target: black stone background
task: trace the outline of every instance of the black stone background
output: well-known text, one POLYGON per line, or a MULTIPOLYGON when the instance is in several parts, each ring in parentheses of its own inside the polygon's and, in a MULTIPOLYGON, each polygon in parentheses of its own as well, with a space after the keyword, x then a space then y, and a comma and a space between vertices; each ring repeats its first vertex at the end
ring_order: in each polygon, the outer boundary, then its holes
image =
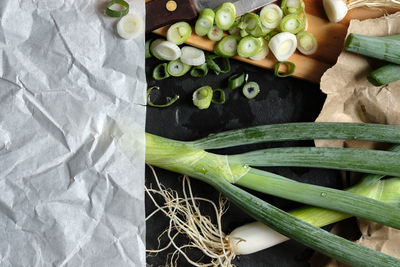
MULTIPOLYGON (((180 94, 180 99, 173 106, 163 109, 147 107, 147 118, 146 131, 158 135, 179 140, 194 140, 212 133, 258 125, 272 124, 290 122, 301 122, 314 121, 318 115, 326 97, 319 89, 319 85, 293 78, 278 78, 274 76, 273 72, 231 59, 232 69, 230 73, 217 75, 211 72, 204 78, 194 78, 187 74, 181 78, 171 77, 161 81, 155 81, 152 77, 152 69, 161 62, 153 57, 146 60, 146 69, 148 86, 160 86, 160 93, 153 96, 153 102, 163 103, 165 97, 180 94), (208 110, 200 110, 192 105, 192 94, 194 90, 205 85, 225 89, 227 100, 224 105, 212 105, 208 110), (260 84, 261 92, 255 99, 249 100, 242 95, 241 89, 227 91, 227 80, 229 76, 241 72, 247 73, 250 81, 255 81, 260 84)), ((233 262, 237 267, 258 266, 284 267, 295 266, 309 266, 308 262, 314 251, 294 241, 290 240, 274 247, 251 255, 239 256, 233 262)), ((298 181, 337 188, 341 188, 341 181, 339 172, 330 170, 286 167, 279 168, 273 167, 264 169, 298 181)), ((168 227, 168 219, 160 213, 147 222, 146 239, 148 249, 155 249, 158 245, 157 237, 168 227)), ((234 205, 230 205, 228 212, 224 215, 222 224, 224 232, 228 233, 237 227, 254 220, 234 205)), ((270 143, 227 149, 218 152, 227 153, 236 153, 255 149, 290 146, 314 146, 312 141, 304 142, 288 142, 270 143)), ((162 183, 167 187, 181 192, 181 175, 156 168, 158 175, 162 183)), ((191 182, 195 196, 204 197, 217 201, 219 193, 210 186, 192 178, 191 182)), ((253 192, 258 196, 284 210, 289 210, 301 205, 293 202, 253 192)), ((173 248, 146 259, 148 266, 164 266, 166 262, 168 253, 174 252, 173 248)), ((195 260, 201 260, 207 263, 207 258, 197 251, 191 250, 186 252, 195 260)), ((146 186, 155 182, 151 173, 147 167, 146 172, 146 186)), ((156 209, 146 195, 146 214, 156 209)), ((178 262, 178 266, 192 266, 181 256, 178 262)), ((204 208, 205 213, 210 215, 210 208, 204 208)), ((167 239, 162 239, 162 246, 167 243, 167 239)), ((146 38, 153 38, 157 36, 150 35, 146 38)))

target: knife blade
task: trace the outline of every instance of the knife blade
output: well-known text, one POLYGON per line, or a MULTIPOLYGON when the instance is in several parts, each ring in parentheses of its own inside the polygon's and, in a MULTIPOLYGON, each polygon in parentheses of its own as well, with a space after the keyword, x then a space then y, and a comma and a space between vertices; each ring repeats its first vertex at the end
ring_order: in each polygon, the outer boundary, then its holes
MULTIPOLYGON (((160 27, 179 21, 187 21, 196 18, 200 10, 207 8, 215 9, 221 4, 228 1, 220 0, 153 0, 146 3, 146 32, 152 31, 160 27)), ((235 5, 236 11, 236 15, 240 16, 248 12, 255 10, 272 2, 275 0, 239 0, 237 1, 230 1, 235 5)))

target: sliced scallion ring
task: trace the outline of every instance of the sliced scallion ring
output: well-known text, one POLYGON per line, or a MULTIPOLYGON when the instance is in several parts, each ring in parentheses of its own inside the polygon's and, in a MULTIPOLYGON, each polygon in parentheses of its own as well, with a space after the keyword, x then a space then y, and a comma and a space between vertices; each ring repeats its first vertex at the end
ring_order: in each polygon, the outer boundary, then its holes
POLYGON ((164 60, 164 58, 163 58, 155 51, 155 47, 161 43, 162 42, 166 40, 163 39, 157 39, 155 40, 150 43, 150 53, 155 57, 160 60, 164 60))
POLYGON ((291 57, 295 51, 297 47, 297 40, 295 35, 291 33, 287 32, 281 32, 272 37, 269 43, 269 47, 271 51, 274 55, 278 61, 285 61, 291 57))
POLYGON ((225 96, 225 92, 221 89, 215 89, 213 90, 213 94, 212 103, 215 104, 224 104, 226 100, 225 96), (219 95, 219 98, 214 97, 217 95, 219 95))
POLYGON ((240 74, 235 74, 229 77, 228 80, 228 89, 231 90, 241 87, 245 82, 247 79, 247 75, 244 73, 238 73, 240 74))
POLYGON ((241 30, 240 31, 240 37, 242 37, 242 38, 247 36, 251 34, 249 33, 244 29, 243 29, 241 30))
POLYGON ((290 76, 295 72, 296 65, 292 62, 288 61, 279 61, 275 66, 274 75, 278 77, 282 77, 282 78, 290 76), (287 66, 287 72, 283 74, 279 72, 280 66, 283 64, 287 66))
POLYGON ((200 36, 205 36, 209 32, 212 27, 214 23, 215 14, 213 10, 209 8, 205 8, 200 11, 199 16, 196 22, 195 27, 195 33, 200 36))
POLYGON ((238 55, 245 58, 253 56, 257 54, 261 47, 261 45, 260 41, 256 38, 252 36, 245 36, 247 37, 242 38, 239 43, 237 49, 238 55))
POLYGON ((162 80, 168 78, 170 76, 167 70, 167 63, 162 63, 158 65, 153 69, 153 78, 156 80, 162 80))
POLYGON ((249 32, 250 31, 257 27, 257 25, 259 25, 261 23, 260 18, 257 14, 253 13, 246 13, 242 18, 242 22, 246 25, 245 30, 249 32))
POLYGON ((281 7, 282 10, 285 15, 292 14, 299 14, 303 12, 305 6, 303 1, 301 0, 282 0, 281 7))
POLYGON ((234 24, 236 17, 236 10, 235 6, 231 3, 227 2, 228 3, 224 3, 217 8, 215 14, 215 23, 217 27, 223 30, 229 30, 230 27, 234 24))
POLYGON ((254 82, 247 82, 243 87, 242 91, 244 95, 247 99, 252 99, 256 97, 260 91, 260 89, 258 83, 254 82))
POLYGON ((218 75, 221 73, 227 73, 231 71, 231 67, 230 63, 229 58, 223 57, 216 55, 210 55, 206 56, 206 61, 208 68, 212 70, 218 75), (222 68, 214 61, 217 59, 219 59, 220 57, 223 61, 223 63, 224 67, 222 68))
POLYGON ((185 22, 178 22, 173 24, 168 28, 167 35, 167 40, 177 45, 180 45, 187 41, 187 39, 191 36, 192 32, 192 29, 189 23, 185 22))
POLYGON ((207 36, 210 40, 214 41, 218 41, 222 39, 223 35, 223 30, 222 30, 215 25, 214 25, 207 34, 207 36))
POLYGON ((274 4, 269 4, 262 8, 260 12, 260 18, 261 22, 265 27, 270 29, 274 29, 278 27, 283 16, 283 13, 281 9, 278 5, 274 4))
POLYGON ((199 78, 200 77, 205 77, 208 73, 208 68, 207 63, 205 63, 203 64, 198 66, 194 66, 189 74, 193 77, 199 78))
POLYGON ((157 56, 163 60, 167 60, 169 61, 178 59, 181 55, 182 53, 180 48, 175 44, 169 41, 162 41, 160 42, 154 46, 154 51, 157 56))
POLYGON ((301 53, 305 55, 309 55, 313 54, 317 51, 318 45, 317 41, 314 35, 310 32, 306 31, 302 31, 296 35, 297 41, 297 48, 301 53))
POLYGON ((148 39, 150 40, 146 40, 145 45, 145 58, 147 59, 152 57, 152 56, 150 52, 150 45, 153 39, 148 39))
POLYGON ((113 0, 109 2, 106 7, 106 14, 111 17, 122 17, 128 14, 129 12, 129 5, 126 1, 122 0, 113 0))
POLYGON ((137 37, 144 32, 145 25, 143 19, 137 14, 127 14, 121 18, 117 24, 117 31, 121 38, 128 40, 132 39, 137 37))
POLYGON ((173 104, 179 99, 179 95, 175 95, 173 98, 167 97, 167 103, 165 104, 155 104, 151 101, 150 96, 151 91, 154 89, 158 90, 161 89, 157 86, 154 86, 147 89, 147 105, 149 106, 162 108, 171 106, 173 104))
POLYGON ((235 35, 228 35, 221 39, 214 48, 214 52, 218 55, 219 55, 223 57, 232 57, 236 55, 238 42, 240 39, 240 37, 235 35))
POLYGON ((273 36, 274 36, 279 33, 279 31, 273 30, 269 32, 264 38, 267 42, 268 44, 269 42, 273 36))
POLYGON ((279 27, 282 32, 289 32, 295 34, 305 29, 305 21, 299 15, 295 14, 291 14, 284 16, 280 23, 280 25, 279 27))
POLYGON ((193 66, 197 66, 201 65, 205 63, 205 55, 203 50, 189 46, 184 46, 186 47, 182 47, 181 51, 182 53, 180 58, 182 62, 188 65, 193 66))
POLYGON ((199 108, 200 109, 206 109, 210 106, 213 96, 213 89, 209 86, 205 86, 198 88, 193 94, 193 99, 192 97, 193 103, 193 104, 199 108))
POLYGON ((263 38, 261 40, 263 44, 262 45, 258 52, 253 56, 250 57, 250 59, 255 60, 261 60, 265 58, 268 55, 269 51, 268 45, 267 41, 263 38))
POLYGON ((180 59, 176 59, 178 60, 171 61, 168 63, 167 70, 170 75, 175 77, 179 77, 185 75, 191 68, 192 67, 184 63, 182 63, 180 59))

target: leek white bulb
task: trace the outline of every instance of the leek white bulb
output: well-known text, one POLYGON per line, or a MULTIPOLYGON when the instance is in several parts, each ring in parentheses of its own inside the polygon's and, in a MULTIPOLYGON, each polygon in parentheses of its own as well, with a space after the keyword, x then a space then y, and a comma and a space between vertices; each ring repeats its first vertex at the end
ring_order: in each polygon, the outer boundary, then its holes
POLYGON ((328 18, 330 21, 335 23, 341 21, 346 15, 348 11, 348 8, 344 0, 323 0, 323 6, 328 18))
POLYGON ((272 37, 269 43, 269 47, 271 51, 274 55, 278 61, 286 61, 292 56, 295 51, 297 47, 297 40, 295 35, 291 33, 287 32, 281 32, 272 37))

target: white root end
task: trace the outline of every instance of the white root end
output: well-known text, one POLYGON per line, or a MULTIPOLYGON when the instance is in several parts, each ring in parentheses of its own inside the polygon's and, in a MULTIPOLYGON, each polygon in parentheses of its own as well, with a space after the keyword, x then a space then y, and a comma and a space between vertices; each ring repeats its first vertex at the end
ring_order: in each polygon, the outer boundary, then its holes
POLYGON ((341 0, 323 0, 323 5, 327 16, 330 21, 336 23, 342 20, 346 15, 348 11, 348 8, 345 1, 341 0))

